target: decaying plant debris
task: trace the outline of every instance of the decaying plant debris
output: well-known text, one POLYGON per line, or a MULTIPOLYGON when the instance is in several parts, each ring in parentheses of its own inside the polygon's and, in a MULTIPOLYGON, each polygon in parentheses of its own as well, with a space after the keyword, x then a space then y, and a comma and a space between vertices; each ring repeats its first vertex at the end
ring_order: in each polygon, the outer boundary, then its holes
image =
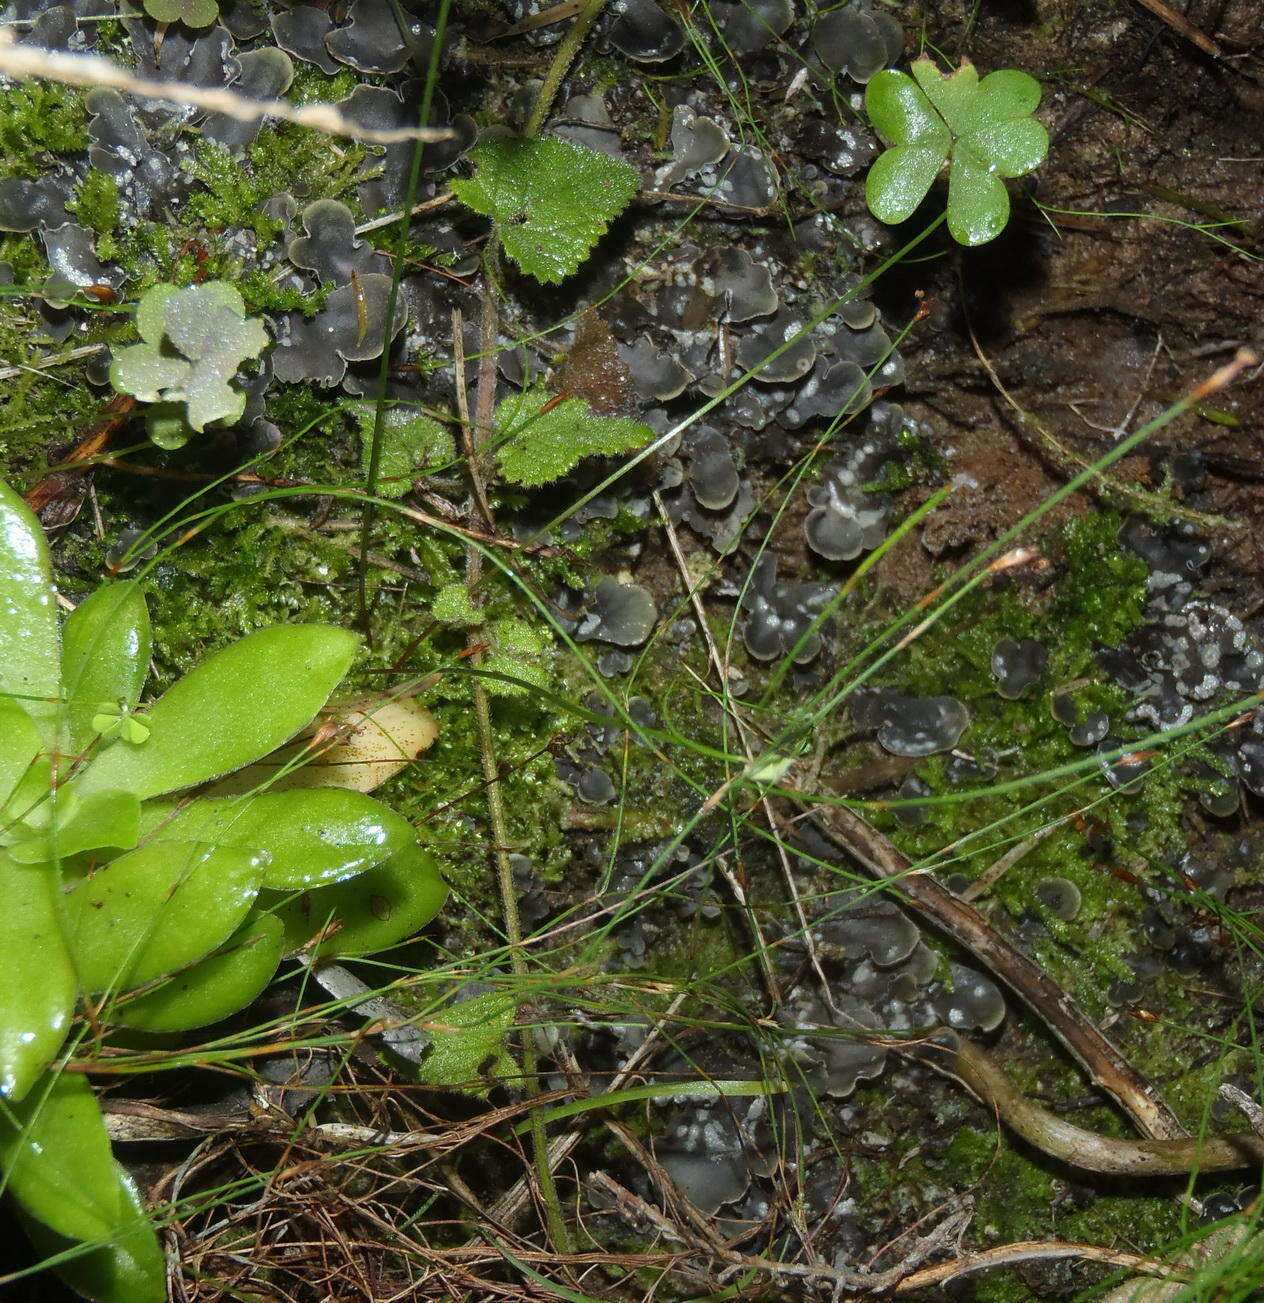
POLYGON ((0 865, 10 904, 0 927, 0 1147, 10 1199, 0 1289, 15 1298, 222 1299, 881 1297, 1020 1299, 1248 1299, 1257 1288, 1264 1083, 1253 1021, 1261 976, 1258 802, 1264 797, 1264 644, 1258 549, 1260 36, 1251 5, 791 3, 787 0, 323 0, 12 3, 0 13, 0 389, 0 791, 0 865), (65 636, 40 566, 46 536, 65 636), (49 888, 33 927, 31 874, 49 888))

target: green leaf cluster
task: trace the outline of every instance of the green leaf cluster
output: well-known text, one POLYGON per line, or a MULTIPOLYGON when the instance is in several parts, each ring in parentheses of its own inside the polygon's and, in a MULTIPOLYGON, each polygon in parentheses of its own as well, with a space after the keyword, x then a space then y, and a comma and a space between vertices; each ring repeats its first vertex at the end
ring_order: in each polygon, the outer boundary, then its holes
POLYGON ((50 1068, 71 1030, 80 994, 90 997, 96 1024, 171 1034, 212 1023, 248 1005, 267 985, 285 954, 311 945, 317 953, 361 954, 396 944, 433 918, 447 894, 435 860, 403 818, 362 792, 327 786, 286 786, 286 775, 242 795, 203 794, 203 786, 270 755, 314 721, 358 650, 355 635, 326 625, 293 625, 259 629, 208 658, 146 707, 141 704, 151 651, 148 607, 136 581, 107 584, 81 603, 59 628, 47 549, 37 522, 17 495, 0 483, 0 896, 0 1154, 5 1180, 39 1246, 90 1248, 67 1259, 66 1279, 91 1298, 139 1303, 165 1298, 162 1257, 132 1186, 112 1158, 99 1112, 84 1078, 50 1068))
MULTIPOLYGON (((110 381, 116 390, 150 403, 183 404, 185 421, 192 431, 201 431, 211 422, 232 423, 243 415, 246 395, 231 386, 241 363, 259 356, 269 341, 261 321, 246 318, 244 301, 236 288, 223 282, 210 281, 181 289, 165 283, 147 290, 137 307, 136 322, 142 342, 117 351, 110 367, 110 381)), ((185 440, 166 426, 161 446, 177 446, 185 440)))
POLYGON ((619 159, 561 139, 545 137, 523 139, 500 137, 483 140, 469 152, 477 170, 471 178, 453 182, 453 191, 464 205, 491 219, 504 250, 524 272, 545 283, 557 283, 576 272, 610 224, 635 196, 639 178, 634 168, 619 159))
POLYGON ((560 479, 585 458, 592 456, 612 456, 642 447, 654 438, 651 428, 628 418, 593 413, 582 400, 572 397, 557 403, 541 390, 522 390, 511 395, 499 405, 494 417, 494 436, 501 477, 510 483, 533 487, 560 479))
POLYGON ((912 76, 892 69, 878 72, 866 86, 865 106, 875 130, 892 145, 873 164, 866 180, 866 198, 871 211, 883 222, 896 223, 906 220, 920 204, 946 162, 949 169, 947 219, 950 232, 961 245, 978 245, 996 237, 1008 221, 1010 202, 1003 178, 1021 177, 1043 163, 1049 144, 1046 129, 1032 117, 1041 99, 1041 85, 1028 75, 1016 70, 994 71, 981 79, 969 60, 947 76, 929 58, 920 58, 911 65, 912 76))

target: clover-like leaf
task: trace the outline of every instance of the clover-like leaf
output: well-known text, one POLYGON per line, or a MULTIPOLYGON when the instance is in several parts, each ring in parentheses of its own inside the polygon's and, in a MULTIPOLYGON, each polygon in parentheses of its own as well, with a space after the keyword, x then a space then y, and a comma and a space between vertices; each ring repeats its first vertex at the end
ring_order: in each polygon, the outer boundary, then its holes
POLYGON ((954 239, 965 245, 983 244, 1000 233, 1009 217, 1009 198, 1002 178, 1022 176, 1038 167, 1048 152, 1048 134, 1032 116, 1042 96, 1038 82, 1018 70, 998 70, 981 79, 969 60, 947 76, 927 57, 912 63, 912 76, 893 70, 881 71, 867 84, 865 102, 872 124, 891 147, 876 160, 867 177, 866 196, 870 209, 881 221, 894 223, 906 220, 922 201, 945 162, 949 167, 947 222, 954 239))
POLYGON ((595 455, 613 455, 641 447, 654 438, 651 428, 631 419, 594 413, 579 398, 568 398, 558 403, 541 391, 521 391, 508 396, 497 409, 494 420, 496 452, 503 480, 530 487, 558 480, 583 459, 595 455))
POLYGON ((543 282, 559 282, 577 270, 612 220, 624 209, 636 193, 638 181, 636 170, 620 159, 556 138, 513 139, 505 137, 485 140, 469 152, 477 170, 472 178, 452 183, 458 200, 494 222, 503 247, 523 271, 543 282))
POLYGON ((219 15, 218 0, 143 0, 143 7, 146 13, 157 22, 167 24, 179 21, 188 27, 197 29, 209 27, 219 15))
POLYGON ((111 362, 110 381, 116 389, 148 402, 185 403, 187 425, 198 432, 211 422, 231 423, 242 417, 246 396, 231 385, 242 362, 260 355, 269 339, 260 321, 245 316, 245 305, 238 290, 224 282, 212 281, 179 289, 163 284, 147 291, 137 308, 137 326, 142 342, 119 351, 111 362))

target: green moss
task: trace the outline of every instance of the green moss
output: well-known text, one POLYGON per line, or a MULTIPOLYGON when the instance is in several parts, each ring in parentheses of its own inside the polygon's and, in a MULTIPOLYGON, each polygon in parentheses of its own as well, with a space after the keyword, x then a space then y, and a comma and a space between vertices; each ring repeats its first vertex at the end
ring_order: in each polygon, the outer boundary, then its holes
POLYGON ((0 174, 36 179, 48 171, 43 154, 70 154, 84 149, 88 146, 87 121, 82 92, 51 83, 22 82, 4 90, 4 112, 0 116, 0 174))
MULTIPOLYGON (((69 211, 74 213, 80 224, 95 232, 100 237, 113 235, 118 225, 120 213, 119 192, 116 180, 105 173, 92 169, 87 172, 76 196, 67 206, 69 211)), ((98 239, 98 254, 103 258, 108 258, 108 250, 104 251, 98 239)))
POLYGON ((281 222, 262 211, 265 201, 281 193, 290 193, 302 203, 323 198, 338 198, 354 205, 354 188, 365 159, 364 147, 348 142, 333 148, 326 136, 286 123, 264 129, 241 158, 211 141, 199 141, 193 147, 191 175, 202 187, 190 193, 184 215, 188 221, 211 228, 243 227, 252 230, 263 244, 271 243, 281 231, 281 222))

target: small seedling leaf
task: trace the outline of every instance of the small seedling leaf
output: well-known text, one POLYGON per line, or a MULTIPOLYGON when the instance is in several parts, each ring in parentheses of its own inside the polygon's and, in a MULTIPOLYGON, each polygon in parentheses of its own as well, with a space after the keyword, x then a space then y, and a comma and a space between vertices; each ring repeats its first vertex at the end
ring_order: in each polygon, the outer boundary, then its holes
POLYGON ((268 336, 259 320, 245 316, 245 305, 237 289, 223 282, 212 281, 179 289, 160 284, 147 291, 137 308, 137 327, 143 342, 120 350, 111 362, 110 379, 115 389, 147 402, 184 403, 188 426, 198 432, 211 422, 235 422, 244 412, 245 396, 231 386, 241 363, 258 356, 268 344, 268 336))

